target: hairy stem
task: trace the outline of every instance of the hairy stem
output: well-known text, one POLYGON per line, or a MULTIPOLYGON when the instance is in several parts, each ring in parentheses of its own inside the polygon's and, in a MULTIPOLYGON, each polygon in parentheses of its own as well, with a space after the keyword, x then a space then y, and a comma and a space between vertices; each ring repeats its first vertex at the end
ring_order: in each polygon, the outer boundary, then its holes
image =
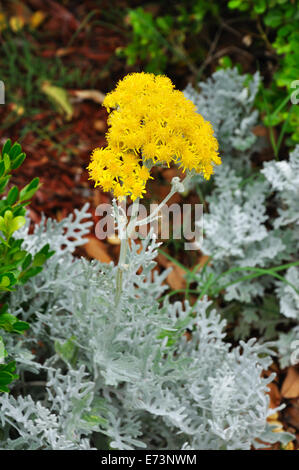
POLYGON ((128 241, 127 236, 124 236, 126 237, 121 239, 121 244, 120 253, 117 271, 116 278, 116 283, 115 302, 115 306, 118 306, 122 291, 123 272, 126 256, 128 241))
POLYGON ((173 195, 177 192, 181 192, 192 177, 192 173, 189 173, 184 179, 182 182, 177 181, 178 178, 174 178, 172 179, 176 182, 172 182, 172 186, 170 191, 167 195, 154 211, 147 217, 143 219, 136 224, 136 226, 140 226, 144 225, 153 221, 159 213, 163 207, 173 195), (183 186, 179 187, 178 184, 183 186))
POLYGON ((193 176, 190 172, 181 183, 178 177, 173 178, 172 182, 172 186, 170 192, 152 214, 137 223, 137 219, 139 208, 139 197, 133 202, 132 209, 131 217, 130 221, 126 227, 123 227, 121 224, 119 227, 121 231, 121 244, 120 253, 116 278, 115 307, 118 307, 122 292, 123 276, 124 269, 127 269, 125 264, 128 245, 128 238, 131 237, 134 230, 137 226, 141 226, 154 220, 159 212, 169 199, 177 192, 183 192, 186 185, 193 176))
POLYGON ((129 224, 125 227, 121 236, 121 242, 120 253, 116 278, 115 306, 117 307, 119 303, 121 296, 122 290, 123 276, 123 272, 126 267, 125 265, 126 257, 128 246, 128 239, 131 235, 136 225, 136 220, 138 215, 139 205, 139 197, 133 202, 131 218, 129 224))

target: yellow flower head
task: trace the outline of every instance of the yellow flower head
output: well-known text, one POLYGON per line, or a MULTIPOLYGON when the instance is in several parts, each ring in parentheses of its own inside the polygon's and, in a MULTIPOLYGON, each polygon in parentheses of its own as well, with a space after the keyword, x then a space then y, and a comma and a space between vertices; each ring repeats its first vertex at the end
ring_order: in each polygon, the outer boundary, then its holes
POLYGON ((156 164, 164 164, 168 166, 173 163, 185 170, 193 171, 203 174, 204 178, 209 179, 215 165, 221 164, 221 160, 218 154, 218 143, 213 133, 212 127, 201 115, 197 113, 195 105, 185 97, 183 93, 175 89, 170 79, 164 76, 141 72, 129 74, 117 84, 115 90, 107 94, 103 103, 109 113, 108 123, 109 129, 106 135, 108 146, 103 149, 95 149, 91 157, 91 161, 88 167, 91 179, 105 191, 112 190, 115 196, 120 198, 129 195, 133 200, 144 195, 146 183, 150 177, 148 166, 156 164))

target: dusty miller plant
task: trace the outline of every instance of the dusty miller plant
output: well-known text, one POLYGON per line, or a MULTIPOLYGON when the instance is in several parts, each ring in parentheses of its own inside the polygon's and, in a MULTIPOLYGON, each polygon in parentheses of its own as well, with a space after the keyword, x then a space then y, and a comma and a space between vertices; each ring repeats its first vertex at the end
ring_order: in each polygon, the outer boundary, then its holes
POLYGON ((214 180, 215 186, 210 196, 206 198, 209 205, 209 212, 204 217, 204 233, 203 252, 211 257, 204 275, 200 272, 198 276, 199 286, 205 284, 207 275, 219 280, 214 293, 223 292, 224 300, 243 304, 238 309, 242 312, 242 319, 235 331, 236 336, 248 335, 251 323, 271 338, 277 337, 276 324, 287 323, 289 318, 298 322, 299 303, 298 280, 298 216, 295 211, 295 205, 298 200, 298 190, 294 180, 296 173, 294 166, 294 159, 298 148, 290 155, 290 161, 265 163, 262 170, 245 180, 228 166, 224 167, 221 176, 217 173, 214 180), (278 173, 281 167, 289 175, 294 174, 293 180, 289 182, 289 187, 285 188, 285 179, 278 173))
MULTIPOLYGON (((252 338, 233 347, 227 340, 225 332, 226 322, 204 296, 191 307, 188 302, 171 304, 160 299, 166 287, 163 282, 168 272, 160 274, 155 268, 155 259, 159 245, 150 233, 140 244, 132 241, 130 249, 123 250, 121 268, 121 289, 115 302, 117 266, 73 257, 74 248, 82 243, 90 228, 87 211, 86 207, 62 222, 45 221, 30 235, 26 226, 19 235, 24 240, 25 248, 34 255, 37 246, 47 242, 56 253, 46 264, 46 269, 10 296, 10 310, 27 322, 34 317, 31 329, 17 341, 11 336, 4 338, 14 356, 21 379, 15 386, 13 395, 0 395, 0 448, 5 449, 196 449, 247 449, 278 441, 287 442, 293 437, 286 433, 273 433, 266 417, 274 411, 269 409, 268 385, 274 376, 265 377, 261 374, 272 362, 274 343, 261 343, 252 338)), ((258 118, 252 107, 259 80, 257 74, 250 84, 235 71, 216 73, 203 89, 200 112, 213 123, 227 162, 221 176, 216 174, 215 190, 209 200, 210 211, 205 226, 207 247, 212 254, 212 262, 204 274, 219 277, 228 285, 224 289, 227 300, 237 299, 239 306, 264 295, 264 289, 274 281, 269 273, 261 282, 249 282, 243 287, 236 281, 234 272, 225 273, 228 266, 240 269, 260 267, 268 268, 272 262, 287 259, 294 253, 293 219, 286 214, 292 197, 282 201, 282 223, 275 226, 270 222, 265 208, 273 183, 267 173, 244 182, 238 173, 249 172, 248 157, 254 148, 255 138, 251 131, 258 118), (208 106, 213 96, 222 107, 222 113, 213 113, 214 105, 208 106), (287 233, 281 237, 283 221, 287 221, 287 233), (224 110, 230 118, 223 121, 224 110), (229 214, 229 218, 223 221, 223 213, 229 214)), ((281 337, 280 351, 285 361, 290 351, 281 337)), ((274 285, 277 290, 291 287, 292 281, 279 283, 277 276, 274 285)), ((296 276, 290 265, 290 277, 296 276)))
POLYGON ((203 186, 198 178, 193 178, 189 186, 205 193, 205 200, 208 205, 208 213, 204 214, 204 233, 203 252, 211 257, 210 262, 198 277, 199 289, 211 283, 210 295, 215 296, 222 291, 228 310, 234 312, 234 318, 239 317, 238 324, 234 331, 236 338, 249 336, 252 325, 267 337, 277 337, 276 327, 279 323, 292 325, 288 319, 298 322, 298 241, 298 164, 299 146, 290 154, 289 161, 275 161, 265 162, 261 171, 250 167, 250 158, 254 151, 261 148, 262 142, 256 139, 252 129, 258 122, 258 114, 254 107, 254 102, 261 79, 257 73, 250 81, 246 75, 240 75, 236 68, 217 71, 205 82, 198 83, 198 91, 189 85, 185 90, 185 95, 195 103, 199 112, 212 123, 219 142, 223 163, 220 170, 216 168, 212 186, 203 186))
MULTIPOLYGON (((299 214, 298 210, 299 204, 299 144, 290 154, 289 161, 273 162, 265 162, 262 172, 270 183, 272 188, 275 192, 275 200, 277 207, 278 216, 273 222, 273 227, 286 231, 291 229, 290 240, 289 244, 292 244, 294 254, 298 253, 299 247, 299 214)), ((299 322, 299 293, 289 287, 291 286, 277 281, 277 293, 279 297, 281 313, 287 317, 294 318, 299 322)), ((298 266, 294 266, 287 269, 286 278, 289 282, 298 287, 299 283, 299 270, 298 266)))
POLYGON ((256 148, 257 138, 251 130, 258 124, 258 111, 253 109, 255 99, 261 80, 258 72, 251 77, 247 75, 241 75, 236 68, 231 69, 226 69, 217 71, 205 82, 199 82, 196 89, 189 84, 184 91, 185 96, 192 101, 197 107, 198 112, 206 119, 212 123, 215 134, 219 142, 219 146, 224 163, 229 163, 236 168, 248 167, 250 160, 250 155, 256 148))
POLYGON ((10 308, 26 321, 34 316, 35 320, 26 336, 18 341, 14 354, 24 380, 18 386, 26 392, 21 394, 17 385, 14 395, 0 395, 1 449, 83 449, 92 448, 141 449, 248 449, 260 439, 265 442, 287 441, 292 437, 286 433, 274 434, 266 420, 270 411, 267 385, 274 377, 263 378, 262 373, 272 362, 272 344, 261 344, 253 338, 233 348, 225 339, 225 323, 205 298, 192 307, 187 303, 158 302, 165 289, 163 281, 168 273, 159 274, 154 268, 158 245, 154 236, 149 235, 140 245, 134 242, 127 256, 123 279, 123 291, 116 309, 114 299, 116 266, 73 257, 74 247, 84 242, 83 237, 89 227, 87 207, 76 213, 76 219, 62 222, 47 221, 46 226, 37 228, 34 234, 20 233, 31 253, 45 238, 57 252, 47 263, 43 272, 18 289, 10 298, 10 308))

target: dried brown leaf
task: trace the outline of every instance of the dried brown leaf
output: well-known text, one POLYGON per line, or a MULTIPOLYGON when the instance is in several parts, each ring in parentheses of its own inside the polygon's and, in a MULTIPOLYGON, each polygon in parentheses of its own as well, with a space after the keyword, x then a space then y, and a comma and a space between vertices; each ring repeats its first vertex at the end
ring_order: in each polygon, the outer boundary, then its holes
POLYGON ((275 383, 271 382, 273 383, 268 384, 270 400, 270 408, 275 408, 279 406, 281 401, 281 395, 279 391, 278 387, 275 383))
POLYGON ((167 268, 171 266, 172 270, 167 277, 167 281, 171 288, 175 290, 184 289, 186 286, 186 282, 184 278, 185 274, 185 272, 182 268, 178 266, 173 263, 169 262, 167 266, 167 268))
POLYGON ((102 104, 105 98, 105 94, 97 90, 74 90, 72 94, 78 98, 80 100, 91 100, 97 103, 102 104))
POLYGON ((109 262, 113 260, 107 252, 107 247, 104 242, 103 242, 99 240, 94 237, 89 237, 87 242, 84 246, 84 248, 86 252, 89 257, 93 258, 105 263, 111 263, 109 262))
POLYGON ((287 375, 282 385, 281 393, 284 398, 295 398, 299 397, 299 373, 298 368, 297 368, 293 366, 288 368, 287 375))

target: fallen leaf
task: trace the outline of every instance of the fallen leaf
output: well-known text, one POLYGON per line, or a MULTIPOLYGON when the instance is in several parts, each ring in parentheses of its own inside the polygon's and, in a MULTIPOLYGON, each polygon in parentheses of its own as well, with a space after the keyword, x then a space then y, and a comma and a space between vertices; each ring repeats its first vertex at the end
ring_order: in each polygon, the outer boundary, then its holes
POLYGON ((177 290, 184 289, 186 286, 185 274, 186 274, 185 270, 179 266, 170 261, 161 253, 159 253, 156 259, 159 265, 160 265, 167 269, 168 268, 172 268, 172 270, 166 278, 167 282, 172 289, 177 290))
POLYGON ((23 18, 20 16, 12 16, 9 20, 9 25, 13 32, 17 32, 21 30, 24 26, 25 22, 23 18))
POLYGON ((30 20, 30 25, 33 29, 37 29, 44 20, 46 16, 46 15, 43 11, 39 10, 35 12, 34 12, 31 17, 30 20))
POLYGON ((157 258, 156 256, 156 261, 157 261, 159 265, 164 266, 162 267, 167 268, 170 262, 162 253, 158 253, 157 258))
POLYGON ((287 423, 294 428, 298 430, 299 430, 299 398, 295 399, 291 399, 288 404, 287 408, 283 411, 284 417, 287 423))
POLYGON ((84 246, 84 248, 88 256, 92 258, 96 259, 104 263, 111 263, 109 262, 113 260, 107 252, 107 247, 104 242, 103 242, 99 240, 94 237, 89 237, 87 242, 84 246))
POLYGON ((281 392, 282 396, 285 398, 295 398, 299 397, 299 372, 297 368, 293 366, 288 368, 287 375, 282 385, 281 392))
POLYGON ((54 54, 58 57, 62 57, 73 53, 77 50, 76 49, 75 47, 69 47, 67 48, 61 48, 57 49, 56 53, 54 54))
POLYGON ((121 244, 121 240, 119 239, 117 235, 113 235, 109 237, 107 237, 108 244, 109 242, 112 245, 119 245, 121 244))
POLYGON ((270 408, 275 408, 279 406, 281 401, 281 396, 278 387, 274 382, 268 384, 270 400, 270 408))
POLYGON ((177 290, 184 289, 186 286, 186 282, 184 277, 185 275, 185 271, 180 267, 173 263, 169 262, 167 266, 165 267, 170 268, 172 268, 172 270, 167 277, 167 281, 169 285, 173 290, 177 290))
POLYGON ((64 88, 53 86, 48 82, 46 81, 41 84, 41 89, 56 106, 58 111, 62 112, 66 114, 66 119, 69 120, 73 117, 73 108, 70 102, 69 97, 67 92, 64 88))
POLYGON ((75 90, 71 93, 75 96, 80 100, 91 100, 97 103, 102 104, 105 98, 105 94, 97 90, 75 90))
POLYGON ((203 254, 199 256, 198 263, 198 270, 202 269, 208 260, 209 260, 210 256, 206 255, 203 255, 203 254))

